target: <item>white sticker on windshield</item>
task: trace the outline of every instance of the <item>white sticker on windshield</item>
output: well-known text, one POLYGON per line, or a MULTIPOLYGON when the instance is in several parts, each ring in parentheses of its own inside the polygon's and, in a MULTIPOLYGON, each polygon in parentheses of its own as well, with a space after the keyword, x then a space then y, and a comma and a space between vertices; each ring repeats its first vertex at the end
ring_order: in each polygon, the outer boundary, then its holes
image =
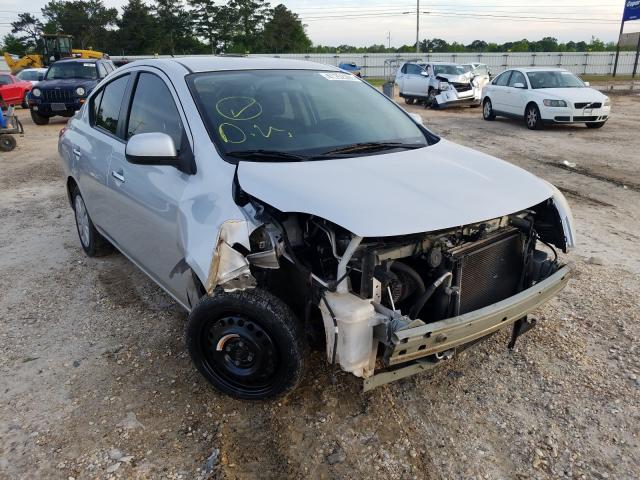
POLYGON ((360 81, 356 77, 350 74, 339 72, 319 72, 320 75, 329 80, 354 81, 360 81))
POLYGON ((84 63, 83 66, 86 67, 95 67, 95 64, 93 63, 84 63))

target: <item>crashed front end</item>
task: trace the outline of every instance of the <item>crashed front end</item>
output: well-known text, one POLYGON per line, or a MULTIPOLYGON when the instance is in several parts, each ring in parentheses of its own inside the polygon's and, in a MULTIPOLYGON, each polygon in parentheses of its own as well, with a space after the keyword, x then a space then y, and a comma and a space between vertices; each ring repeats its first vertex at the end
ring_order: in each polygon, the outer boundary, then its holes
POLYGON ((574 244, 570 215, 562 197, 552 198, 525 210, 478 223, 431 232, 387 237, 360 237, 318 216, 282 212, 248 195, 242 203, 248 222, 254 226, 250 238, 250 252, 235 248, 222 237, 218 243, 221 259, 214 278, 206 287, 211 294, 215 288, 231 289, 259 287, 271 291, 290 305, 304 321, 307 331, 325 338, 327 361, 363 379, 365 390, 423 371, 498 330, 509 326, 513 328, 512 342, 533 325, 526 315, 559 292, 568 282, 570 268, 559 263, 556 248, 565 251, 574 244), (226 272, 220 269, 220 265, 229 265, 226 272))
POLYGON ((438 108, 443 108, 456 105, 480 105, 483 87, 488 81, 488 77, 477 76, 470 78, 466 76, 462 76, 454 80, 441 77, 437 77, 440 82, 438 87, 439 93, 434 96, 433 100, 438 108))

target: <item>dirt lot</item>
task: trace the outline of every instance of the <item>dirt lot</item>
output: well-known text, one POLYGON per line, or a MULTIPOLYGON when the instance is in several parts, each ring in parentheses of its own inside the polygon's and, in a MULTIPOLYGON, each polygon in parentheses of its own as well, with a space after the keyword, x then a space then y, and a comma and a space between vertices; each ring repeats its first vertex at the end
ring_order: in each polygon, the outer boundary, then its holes
POLYGON ((275 403, 241 403, 215 393, 193 368, 182 344, 186 314, 120 254, 93 260, 83 256, 76 234, 72 213, 66 200, 56 147, 57 134, 64 121, 37 128, 22 111, 26 132, 15 151, 0 155, 0 427, 0 478, 268 478, 616 478, 638 478, 640 470, 640 150, 640 96, 613 97, 613 118, 602 130, 560 126, 533 133, 512 120, 483 121, 479 109, 431 111, 412 106, 433 130, 452 140, 500 157, 528 169, 563 188, 574 210, 580 245, 567 259, 575 263, 575 276, 561 296, 536 313, 540 326, 520 339, 515 352, 507 351, 508 332, 502 332, 436 370, 362 394, 357 378, 338 373, 336 384, 320 353, 315 355, 303 386, 287 398, 275 403), (210 457, 210 474, 199 471, 210 457))

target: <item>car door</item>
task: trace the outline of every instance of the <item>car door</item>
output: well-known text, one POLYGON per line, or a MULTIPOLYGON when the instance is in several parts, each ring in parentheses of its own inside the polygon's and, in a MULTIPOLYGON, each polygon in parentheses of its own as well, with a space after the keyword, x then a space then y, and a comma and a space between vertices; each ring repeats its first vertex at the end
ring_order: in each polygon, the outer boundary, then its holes
POLYGON ((399 90, 401 94, 405 94, 406 93, 405 86, 405 81, 406 77, 407 67, 408 64, 404 63, 401 67, 396 74, 396 78, 395 81, 399 88, 399 90))
POLYGON ((492 81, 489 95, 488 95, 492 103, 494 112, 506 112, 508 107, 507 99, 509 79, 513 71, 509 70, 502 73, 492 81))
POLYGON ((516 115, 524 115, 528 91, 526 78, 522 72, 514 70, 511 75, 508 84, 508 89, 506 97, 507 107, 507 112, 516 115))
POLYGON ((428 88, 428 82, 427 78, 422 73, 424 72, 423 68, 416 64, 407 64, 407 74, 406 81, 407 91, 413 95, 418 96, 426 96, 428 88))
MULTIPOLYGON (((120 249, 149 275, 175 297, 188 305, 185 285, 190 272, 186 266, 179 227, 179 204, 190 176, 169 165, 141 165, 128 162, 125 153, 125 142, 114 147, 108 180, 110 192, 110 233, 120 249)), ((187 122, 178 107, 179 99, 163 73, 143 70, 136 73, 136 78, 130 94, 130 102, 123 115, 121 124, 123 139, 127 140, 136 134, 159 132, 170 135, 180 155, 192 155, 189 135, 184 126, 187 122)))
POLYGON ((88 122, 77 119, 72 119, 72 127, 67 135, 70 139, 72 160, 77 166, 76 178, 90 216, 95 226, 109 237, 111 236, 111 227, 108 223, 111 207, 107 183, 109 168, 114 147, 124 144, 123 139, 117 136, 117 129, 123 97, 128 87, 131 75, 127 74, 115 79, 104 86, 90 98, 87 108, 88 122))

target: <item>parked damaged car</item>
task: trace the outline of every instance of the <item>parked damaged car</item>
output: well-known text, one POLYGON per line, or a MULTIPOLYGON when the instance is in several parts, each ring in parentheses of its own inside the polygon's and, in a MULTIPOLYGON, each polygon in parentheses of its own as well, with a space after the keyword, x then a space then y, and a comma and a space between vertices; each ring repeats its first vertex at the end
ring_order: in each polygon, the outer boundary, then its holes
POLYGON ((512 327, 513 340, 535 324, 526 315, 563 289, 570 275, 555 251, 568 251, 575 241, 571 212, 562 194, 554 186, 511 164, 440 138, 369 84, 334 67, 283 59, 218 57, 144 60, 123 66, 96 87, 79 113, 70 120, 58 143, 82 249, 91 257, 117 247, 189 312, 185 341, 196 368, 218 389, 237 398, 256 399, 279 396, 295 388, 304 375, 309 345, 321 345, 329 363, 364 380, 366 389, 428 369, 501 328, 512 327))
POLYGON ((483 73, 481 68, 476 71, 457 64, 440 62, 422 63, 407 62, 401 66, 396 75, 396 82, 399 87, 399 94, 407 104, 424 103, 425 107, 440 108, 456 105, 480 106, 482 87, 489 82, 489 72, 483 73))

